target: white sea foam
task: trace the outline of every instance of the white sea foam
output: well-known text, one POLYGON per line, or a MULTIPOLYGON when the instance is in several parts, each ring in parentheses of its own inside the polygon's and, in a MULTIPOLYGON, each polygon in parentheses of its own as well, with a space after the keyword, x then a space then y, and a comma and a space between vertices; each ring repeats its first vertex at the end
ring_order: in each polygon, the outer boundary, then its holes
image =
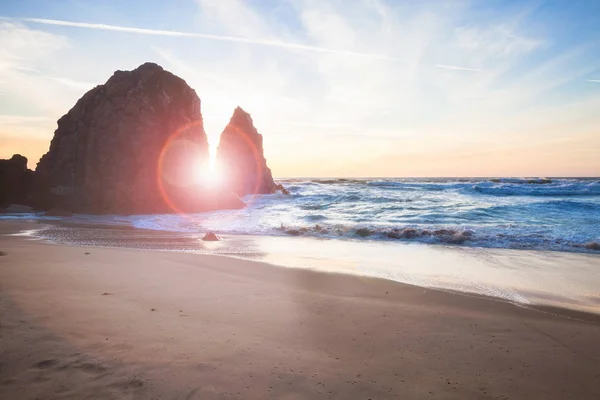
MULTIPOLYGON (((188 215, 105 216, 74 216, 63 220, 72 222, 93 223, 186 233, 197 233, 209 230, 221 233, 263 235, 284 235, 344 238, 373 241, 402 241, 482 247, 597 252, 600 245, 600 179, 499 178, 495 179, 302 179, 282 181, 293 193, 289 196, 278 195, 250 196, 245 198, 249 208, 188 215)), ((1 216, 0 219, 44 219, 41 215, 29 214, 1 216)))

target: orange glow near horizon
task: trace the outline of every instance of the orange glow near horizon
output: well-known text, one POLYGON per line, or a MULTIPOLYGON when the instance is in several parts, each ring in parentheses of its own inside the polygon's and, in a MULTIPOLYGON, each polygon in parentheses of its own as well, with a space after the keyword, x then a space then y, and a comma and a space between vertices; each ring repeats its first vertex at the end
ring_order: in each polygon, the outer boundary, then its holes
MULTIPOLYGON (((597 154, 600 147, 600 137, 594 127, 586 129, 579 128, 566 137, 545 140, 539 131, 529 131, 537 134, 538 139, 506 144, 456 144, 417 138, 407 138, 397 141, 353 141, 341 136, 330 137, 317 147, 312 140, 298 141, 273 134, 274 128, 265 130, 265 156, 275 178, 292 177, 436 177, 451 176, 455 177, 500 176, 546 177, 567 176, 599 176, 600 170, 597 154)), ((39 159, 48 149, 51 138, 38 133, 33 137, 30 132, 9 133, 0 129, 0 158, 6 159, 17 153, 27 157, 29 168, 34 170, 39 159)), ((211 135, 209 139, 209 169, 218 169, 215 159, 219 136, 211 135)), ((217 173, 221 182, 226 176, 222 173, 217 173)), ((446 134, 447 138, 455 138, 454 134, 446 134)), ((553 132, 549 127, 545 132, 553 132)))

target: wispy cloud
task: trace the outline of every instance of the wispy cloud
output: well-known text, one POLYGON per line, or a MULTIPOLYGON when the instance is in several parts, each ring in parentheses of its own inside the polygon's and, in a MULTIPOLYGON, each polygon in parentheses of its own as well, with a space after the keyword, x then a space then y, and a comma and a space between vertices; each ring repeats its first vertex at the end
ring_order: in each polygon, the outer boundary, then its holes
POLYGON ((73 80, 69 78, 59 77, 51 77, 52 80, 72 89, 85 89, 87 90, 92 88, 97 85, 93 83, 89 82, 85 82, 73 80))
POLYGON ((545 41, 537 38, 528 37, 521 33, 517 30, 519 18, 514 21, 499 23, 495 23, 491 25, 477 27, 473 26, 461 27, 456 28, 454 34, 457 45, 463 49, 476 51, 481 54, 496 59, 529 53, 546 45, 545 41))
POLYGON ((467 71, 474 72, 480 72, 483 70, 481 69, 474 68, 462 67, 458 66, 446 65, 439 64, 434 66, 437 68, 439 68, 453 70, 467 71))
POLYGON ((595 80, 591 79, 593 80, 587 80, 588 82, 599 83, 600 83, 600 80, 595 80))
POLYGON ((276 47, 285 49, 338 54, 342 55, 380 59, 390 59, 390 57, 380 54, 358 52, 349 50, 327 48, 288 42, 260 39, 229 36, 166 30, 159 30, 94 23, 78 22, 51 19, 31 18, 23 18, 22 21, 26 22, 50 25, 64 26, 90 29, 114 31, 137 34, 163 36, 195 38, 210 40, 233 42, 264 46, 276 47))
POLYGON ((40 116, 18 115, 0 115, 0 126, 18 125, 22 125, 26 124, 30 125, 37 124, 46 124, 54 122, 54 120, 48 117, 40 116))
POLYGON ((22 112, 26 114, 40 113, 45 116, 47 112, 54 117, 57 113, 64 111, 65 101, 71 102, 70 96, 56 90, 56 84, 45 74, 44 69, 54 62, 56 55, 70 48, 68 38, 39 30, 31 29, 19 23, 0 20, 0 35, 2 42, 0 49, 0 97, 10 99, 11 106, 7 107, 3 104, 1 108, 13 112, 22 112), (24 103, 28 106, 18 106, 24 103))

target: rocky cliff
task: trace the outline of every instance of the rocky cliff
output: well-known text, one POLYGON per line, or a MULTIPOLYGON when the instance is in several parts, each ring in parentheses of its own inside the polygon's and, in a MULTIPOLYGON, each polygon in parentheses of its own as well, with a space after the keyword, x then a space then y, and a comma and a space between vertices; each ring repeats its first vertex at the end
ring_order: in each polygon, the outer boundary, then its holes
POLYGON ((5 207, 14 204, 27 204, 30 191, 33 180, 33 171, 27 169, 27 158, 19 154, 15 154, 9 160, 0 160, 0 207, 5 207))
POLYGON ((254 126, 251 116, 241 108, 237 107, 221 135, 216 157, 218 166, 223 170, 223 175, 227 177, 227 183, 232 190, 240 196, 248 194, 263 194, 274 193, 278 187, 274 183, 271 171, 268 167, 263 152, 263 139, 254 126))
POLYGON ((43 208, 59 207, 79 213, 143 214, 148 213, 197 212, 217 208, 236 208, 244 205, 238 199, 224 194, 204 193, 193 180, 194 169, 208 158, 208 145, 200 109, 200 100, 194 90, 183 80, 153 63, 147 63, 131 71, 116 71, 109 80, 86 93, 67 114, 60 118, 48 152, 41 159, 36 168, 36 206, 43 208))

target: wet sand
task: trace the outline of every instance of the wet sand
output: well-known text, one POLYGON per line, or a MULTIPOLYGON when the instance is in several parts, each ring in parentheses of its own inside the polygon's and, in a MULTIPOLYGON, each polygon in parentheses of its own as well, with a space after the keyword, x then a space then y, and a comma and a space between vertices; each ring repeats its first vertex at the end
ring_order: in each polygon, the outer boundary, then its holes
POLYGON ((118 247, 187 252, 202 254, 224 255, 282 266, 326 272, 381 278, 412 285, 497 298, 531 307, 557 307, 577 311, 600 314, 600 254, 549 251, 484 248, 469 246, 454 246, 374 240, 353 240, 282 236, 224 235, 221 242, 205 242, 201 240, 204 232, 175 232, 140 229, 131 227, 52 221, 52 225, 40 225, 30 231, 31 236, 42 238, 61 244, 98 247, 118 247))
MULTIPOLYGON (((448 293, 372 278, 277 267, 268 264, 217 256, 140 250, 56 245, 14 236, 0 236, 0 289, 0 399, 351 399, 434 398, 447 399, 600 399, 600 323, 597 316, 580 313, 577 319, 521 308, 503 302, 448 293)), ((1 223, 0 234, 22 228, 20 224, 1 223)))

